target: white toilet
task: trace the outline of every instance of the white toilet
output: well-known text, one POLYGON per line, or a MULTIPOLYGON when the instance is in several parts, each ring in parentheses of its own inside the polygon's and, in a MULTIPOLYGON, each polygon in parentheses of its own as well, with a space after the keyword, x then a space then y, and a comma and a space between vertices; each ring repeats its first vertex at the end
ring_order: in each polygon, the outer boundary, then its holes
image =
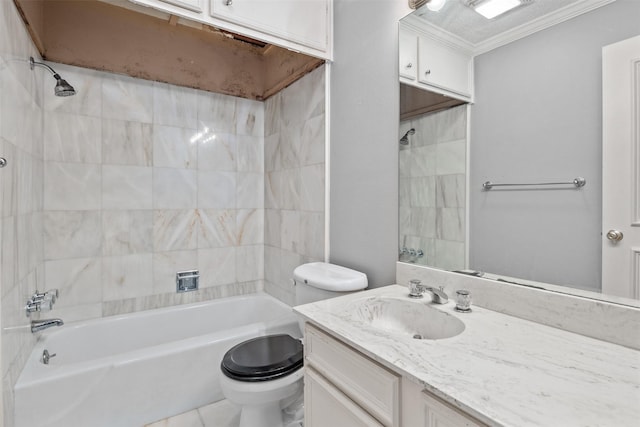
MULTIPOLYGON (((223 393, 228 400, 242 407, 239 427, 283 427, 283 410, 301 397, 303 386, 303 350, 301 341, 285 334, 280 334, 253 338, 236 345, 226 353, 221 364, 221 386, 223 393)), ((363 273, 333 264, 317 262, 301 265, 294 270, 296 305, 308 303, 363 290, 367 287, 367 277, 363 273)))

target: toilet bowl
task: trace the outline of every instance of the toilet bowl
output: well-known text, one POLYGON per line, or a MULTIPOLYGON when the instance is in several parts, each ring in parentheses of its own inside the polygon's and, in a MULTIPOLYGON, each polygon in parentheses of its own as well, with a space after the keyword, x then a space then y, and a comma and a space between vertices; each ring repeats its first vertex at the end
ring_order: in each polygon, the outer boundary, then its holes
MULTIPOLYGON (((241 406, 240 427, 284 427, 282 411, 294 402, 299 401, 303 390, 303 350, 301 341, 286 334, 278 334, 258 337, 242 342, 227 351, 220 366, 222 373, 220 382, 223 393, 229 401, 241 406)), ((362 273, 329 263, 309 263, 297 267, 294 272, 294 279, 296 286, 296 304, 311 302, 361 290, 367 287, 367 277, 362 273)))
POLYGON ((223 374, 221 378, 221 389, 228 400, 241 406, 240 427, 283 427, 282 410, 295 400, 302 393, 303 363, 303 350, 301 341, 285 334, 278 334, 258 337, 245 341, 231 348, 224 356, 220 367, 223 374))

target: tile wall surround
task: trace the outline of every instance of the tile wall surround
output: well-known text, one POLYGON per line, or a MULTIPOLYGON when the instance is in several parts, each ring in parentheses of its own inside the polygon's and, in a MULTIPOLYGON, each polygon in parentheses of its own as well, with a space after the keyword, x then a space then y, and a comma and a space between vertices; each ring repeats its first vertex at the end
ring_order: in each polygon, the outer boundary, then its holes
POLYGON ((325 155, 325 72, 322 66, 265 102, 265 290, 274 296, 291 305, 295 302, 294 286, 292 282, 292 272, 295 267, 306 262, 322 261, 324 257, 325 155))
POLYGON ((160 307, 263 289, 264 197, 263 151, 264 105, 259 102, 59 64, 53 67, 77 88, 79 96, 64 98, 44 97, 44 264, 47 287, 60 289, 61 296, 56 306, 56 315, 70 321, 160 307), (200 290, 189 295, 175 294, 175 272, 190 269, 200 270, 200 290))
POLYGON ((473 304, 506 314, 627 347, 640 350, 640 308, 627 306, 543 290, 501 283, 491 280, 463 275, 427 267, 398 262, 396 273, 396 284, 407 285, 411 279, 418 279, 433 286, 444 286, 449 296, 454 295, 457 289, 466 289, 471 292, 473 304))
POLYGON ((422 265, 428 265, 449 270, 464 268, 465 262, 465 253, 466 160, 467 108, 465 105, 434 113, 426 114, 400 123, 399 139, 411 128, 415 129, 415 134, 408 136, 409 145, 400 144, 399 161, 399 248, 421 249, 425 254, 421 257, 403 255, 401 260, 422 265))
POLYGON ((21 308, 35 289, 59 288, 61 296, 52 312, 43 317, 59 317, 68 322, 266 290, 288 303, 294 302, 288 283, 292 270, 302 262, 324 259, 324 67, 320 67, 264 103, 59 64, 51 65, 79 91, 75 97, 59 98, 53 96, 53 82, 40 68, 30 72, 26 59, 39 56, 12 2, 0 2, 0 145, 0 156, 8 158, 9 166, 0 170, 0 221, 1 359, 5 426, 13 423, 13 387, 37 338, 28 331, 28 322, 21 308), (200 291, 182 294, 175 294, 175 272, 184 269, 200 269, 200 291))
POLYGON ((43 219, 43 103, 43 93, 52 94, 55 81, 44 80, 44 72, 40 69, 30 70, 28 60, 30 56, 40 58, 12 2, 0 1, 0 106, 0 156, 7 159, 7 166, 0 170, 0 325, 2 329, 0 337, 1 348, 2 406, 0 424, 12 425, 13 413, 13 387, 35 342, 35 337, 30 333, 23 308, 29 296, 44 282, 43 219))

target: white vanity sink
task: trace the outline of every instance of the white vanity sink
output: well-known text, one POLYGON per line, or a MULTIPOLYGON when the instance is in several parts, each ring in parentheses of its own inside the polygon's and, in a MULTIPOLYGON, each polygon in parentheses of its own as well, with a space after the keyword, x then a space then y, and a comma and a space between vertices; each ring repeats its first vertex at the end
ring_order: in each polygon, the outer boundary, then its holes
POLYGON ((391 334, 418 339, 424 339, 435 340, 453 337, 463 332, 465 328, 464 323, 454 316, 432 307, 426 301, 377 296, 354 300, 351 306, 353 320, 367 324, 374 328, 379 329, 391 334))

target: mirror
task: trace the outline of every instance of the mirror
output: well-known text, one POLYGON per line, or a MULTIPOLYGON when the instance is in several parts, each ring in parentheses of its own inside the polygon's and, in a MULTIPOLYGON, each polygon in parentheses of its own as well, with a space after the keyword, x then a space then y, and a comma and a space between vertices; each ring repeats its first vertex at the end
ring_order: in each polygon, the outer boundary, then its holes
MULTIPOLYGON (((464 41, 473 51, 474 77, 474 98, 471 104, 415 115, 401 114, 398 142, 400 153, 399 260, 449 270, 464 270, 491 278, 640 307, 637 300, 602 294, 602 196, 602 47, 640 34, 640 1, 622 0, 601 2, 586 11, 579 8, 590 2, 563 0, 537 0, 491 20, 481 17, 461 0, 448 0, 438 13, 423 6, 400 21, 416 28, 421 25, 428 31, 447 32, 464 41), (577 188, 572 185, 495 188, 489 191, 483 189, 482 183, 530 183, 569 182, 584 176, 587 185, 577 188), (533 32, 523 37, 528 28, 533 32)), ((406 105, 421 90, 417 84, 401 85, 401 111, 420 111, 406 105)))

